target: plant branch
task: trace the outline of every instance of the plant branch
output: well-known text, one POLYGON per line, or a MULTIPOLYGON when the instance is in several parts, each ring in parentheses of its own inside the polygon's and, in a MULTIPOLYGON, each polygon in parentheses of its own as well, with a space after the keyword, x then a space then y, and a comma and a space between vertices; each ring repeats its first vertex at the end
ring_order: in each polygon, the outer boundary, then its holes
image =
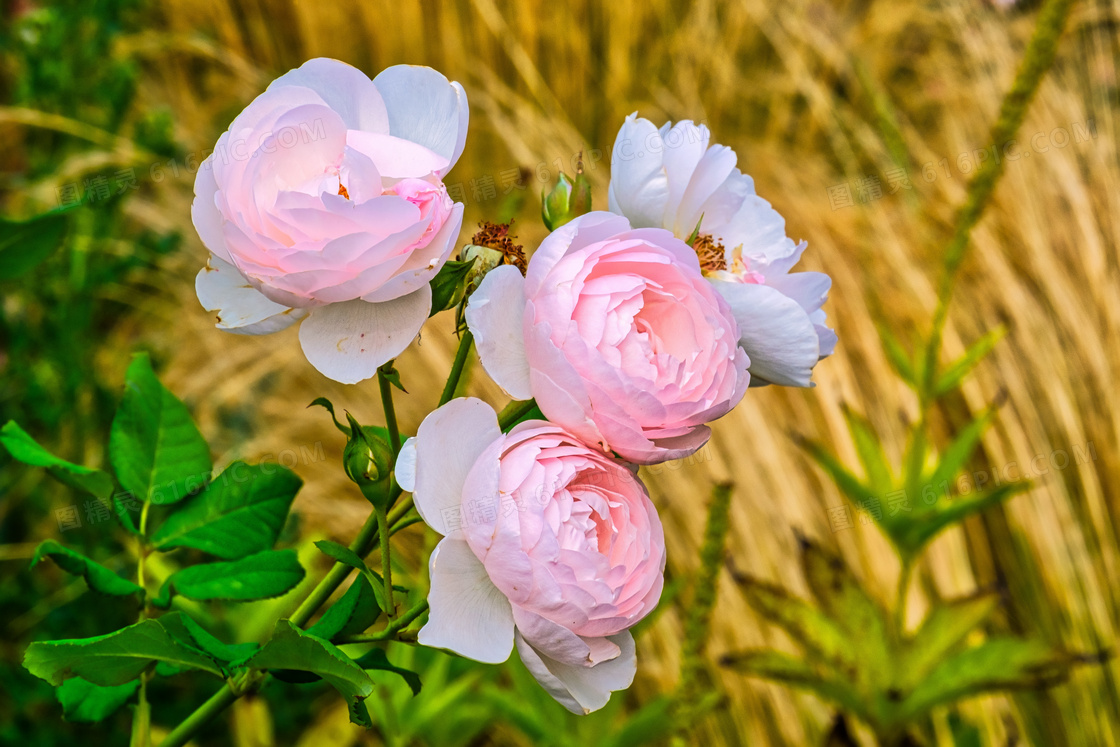
MULTIPOLYGON (((999 116, 991 130, 990 141, 996 148, 1011 140, 1021 127, 1029 105, 1056 56, 1057 45, 1066 24, 1072 0, 1047 0, 1041 10, 1032 36, 1011 88, 1003 99, 999 116)), ((931 335, 927 349, 922 388, 926 394, 934 392, 939 353, 950 300, 958 271, 967 251, 971 231, 980 219, 1005 168, 1004 158, 984 163, 969 185, 966 201, 959 211, 956 226, 945 253, 945 271, 941 282, 931 335)))
POLYGON ((700 552, 701 562, 694 586, 694 594, 691 606, 688 610, 681 656, 681 672, 677 693, 674 723, 677 735, 682 736, 698 714, 696 712, 701 692, 700 682, 705 668, 704 656, 710 633, 711 619, 718 591, 718 578, 723 562, 726 540, 730 525, 729 510, 733 487, 732 483, 720 483, 713 486, 703 541, 700 552))
POLYGON ((498 419, 500 429, 504 431, 509 427, 515 424, 536 406, 535 398, 527 400, 514 400, 507 404, 499 414, 498 419))
POLYGON ((473 333, 468 329, 462 333, 450 373, 446 382, 438 406, 442 406, 451 400, 454 396, 464 371, 470 350, 473 344, 473 333))
POLYGON ((387 427, 392 455, 392 463, 389 468, 395 465, 396 459, 401 447, 398 424, 393 401, 392 385, 382 368, 378 368, 377 375, 381 399, 387 427))

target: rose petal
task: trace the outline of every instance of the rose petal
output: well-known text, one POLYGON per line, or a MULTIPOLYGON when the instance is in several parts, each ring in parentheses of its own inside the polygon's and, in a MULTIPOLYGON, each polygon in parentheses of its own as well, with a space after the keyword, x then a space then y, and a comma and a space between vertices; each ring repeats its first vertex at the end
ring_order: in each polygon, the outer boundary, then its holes
POLYGON ((373 303, 357 300, 327 305, 316 309, 300 328, 300 343, 310 363, 325 376, 341 383, 353 384, 374 376, 378 368, 404 351, 416 336, 428 316, 431 306, 431 286, 423 286, 420 290, 392 301, 373 303))
MULTIPOLYGON (((457 398, 429 414, 420 425, 416 437, 408 442, 414 443, 415 465, 414 500, 418 513, 431 528, 443 535, 450 533, 443 511, 460 508, 464 484, 468 474, 480 456, 494 440, 502 435, 495 412, 487 403, 475 398, 457 398)), ((398 483, 406 490, 405 485, 398 476, 398 483)))
POLYGON ((428 598, 430 609, 428 622, 419 630, 418 641, 422 645, 450 650, 477 661, 494 664, 503 662, 508 658, 513 646, 514 626, 510 603, 489 579, 483 566, 464 541, 445 537, 433 551, 430 560, 431 587, 428 598))
POLYGON ((740 331, 740 343, 750 359, 751 385, 757 385, 769 382, 789 386, 810 387, 812 370, 820 356, 820 347, 817 333, 807 313, 799 304, 776 289, 763 285, 712 280, 713 287, 727 300, 740 331))
POLYGON ((287 307, 273 302, 256 290, 234 266, 215 256, 211 256, 206 266, 196 275, 196 294, 205 310, 218 313, 217 328, 240 334, 255 335, 269 334, 284 329, 308 315, 308 310, 287 307))
POLYGON ((290 86, 299 86, 309 88, 317 92, 324 101, 341 116, 348 129, 387 133, 391 130, 385 104, 374 82, 363 72, 352 66, 337 60, 328 58, 316 58, 307 61, 300 67, 278 78, 269 86, 269 90, 290 86))
POLYGON ((396 65, 383 70, 374 80, 387 108, 391 134, 396 137, 407 139, 441 155, 448 161, 439 174, 446 174, 455 164, 462 152, 468 127, 469 111, 465 93, 462 87, 431 68, 408 65, 396 65))
POLYGON ((560 663, 540 653, 518 633, 515 637, 516 646, 524 664, 546 691, 568 710, 578 715, 585 715, 601 708, 608 702, 611 692, 624 689, 630 686, 636 672, 636 657, 633 636, 628 631, 608 638, 621 649, 621 654, 616 658, 588 667, 560 663))
POLYGON ((526 356, 524 333, 524 280, 518 268, 511 266, 501 266, 489 272, 469 299, 465 314, 468 326, 474 335, 483 367, 495 382, 514 400, 527 400, 532 398, 528 360, 526 356))

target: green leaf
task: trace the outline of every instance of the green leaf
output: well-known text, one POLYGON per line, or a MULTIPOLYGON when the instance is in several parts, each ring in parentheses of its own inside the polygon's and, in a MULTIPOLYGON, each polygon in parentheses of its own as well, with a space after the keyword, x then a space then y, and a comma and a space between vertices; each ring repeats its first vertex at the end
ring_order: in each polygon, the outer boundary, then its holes
POLYGON ((393 366, 393 362, 391 361, 383 366, 378 370, 390 384, 401 391, 407 394, 407 390, 403 386, 400 376, 400 372, 393 366))
POLYGON ((803 601, 789 595, 781 588, 747 577, 736 577, 747 603, 767 620, 779 626, 789 634, 792 639, 808 653, 816 657, 847 677, 853 677, 859 662, 854 653, 849 634, 820 612, 803 601))
POLYGON ((71 677, 56 688, 56 696, 63 709, 65 720, 69 722, 86 723, 100 722, 115 712, 133 696, 139 687, 139 680, 134 679, 121 685, 106 687, 95 685, 79 677, 71 677))
POLYGON ((37 547, 31 562, 31 567, 35 566, 45 558, 49 558, 65 571, 71 574, 84 577, 90 589, 100 593, 115 596, 126 596, 138 593, 143 594, 143 589, 133 582, 123 578, 107 568, 79 553, 65 547, 53 540, 46 540, 37 547))
POLYGON ((818 442, 795 435, 794 439, 799 446, 808 453, 829 476, 841 491, 850 499, 861 505, 867 504, 877 499, 876 493, 865 485, 862 481, 851 472, 830 452, 823 445, 818 442))
POLYGON ((462 302, 469 280, 469 275, 477 259, 471 259, 466 261, 447 260, 437 274, 430 282, 432 293, 432 302, 429 317, 434 316, 439 313, 456 307, 462 302))
POLYGON ((297 586, 305 575, 295 550, 264 551, 232 562, 217 562, 187 567, 173 574, 165 581, 153 603, 157 607, 166 608, 175 594, 197 601, 252 601, 280 596, 297 586))
POLYGON ((174 611, 160 617, 158 621, 177 642, 185 646, 195 649, 221 663, 228 664, 246 659, 260 649, 257 643, 226 644, 211 634, 188 615, 178 611, 174 611))
POLYGON ((1001 325, 987 333, 976 342, 939 377, 935 387, 935 395, 940 397, 958 388, 965 377, 993 350, 995 346, 1007 334, 1007 328, 1001 325))
POLYGON ((934 707, 983 693, 998 690, 1048 687, 1064 680, 1075 662, 1074 658, 1064 653, 1054 651, 1040 641, 1010 638, 993 638, 978 646, 970 648, 944 659, 916 689, 905 698, 898 719, 908 721, 915 720, 924 716, 934 707))
POLYGON ((314 543, 319 550, 336 561, 357 570, 365 576, 373 589, 378 607, 383 610, 389 605, 385 597, 384 582, 381 576, 369 568, 362 559, 353 551, 339 543, 328 540, 321 540, 314 543))
POLYGON ((152 542, 161 552, 184 546, 197 549, 225 559, 236 559, 272 548, 284 524, 292 502, 302 485, 302 480, 289 469, 275 464, 249 465, 236 460, 202 491, 169 516, 152 536, 152 542))
POLYGON ((209 450, 184 404, 162 385, 155 375, 146 353, 134 357, 126 375, 125 392, 112 424, 110 436, 110 459, 120 484, 140 500, 161 504, 174 503, 201 489, 211 477, 212 465, 209 450))
POLYGON ((843 413, 867 477, 867 483, 872 493, 885 494, 893 489, 894 483, 891 470, 878 435, 868 420, 846 405, 843 408, 843 413))
POLYGON ((852 655, 861 663, 855 673, 857 683, 865 693, 884 686, 889 682, 892 669, 891 639, 885 613, 857 581, 841 558, 826 552, 817 545, 803 540, 801 555, 803 570, 810 589, 823 611, 843 631, 849 636, 852 655))
POLYGON ((942 530, 974 513, 980 512, 1030 488, 1032 483, 1026 481, 1007 483, 972 497, 958 497, 943 504, 943 508, 932 513, 926 514, 902 526, 899 537, 905 545, 912 548, 915 552, 931 540, 942 530))
POLYGON ((937 466, 929 479, 929 484, 935 488, 944 482, 953 480, 965 465, 977 447, 983 434, 991 424, 994 419, 998 406, 994 405, 987 409, 962 429, 940 456, 937 466))
POLYGON ((780 652, 768 650, 753 650, 725 655, 721 660, 721 664, 744 674, 790 685, 810 691, 823 698, 868 721, 868 712, 859 696, 848 684, 821 675, 807 663, 780 652))
POLYGON ((287 620, 279 620, 270 639, 259 652, 246 662, 246 666, 257 669, 280 670, 293 670, 318 675, 330 683, 345 699, 349 707, 352 722, 368 727, 372 724, 362 701, 373 693, 373 683, 363 669, 339 649, 328 641, 300 630, 287 620))
POLYGON ((313 626, 308 629, 309 633, 328 640, 332 640, 339 637, 362 633, 375 623, 381 612, 377 597, 367 577, 363 575, 356 578, 341 598, 327 610, 313 626))
POLYGON ((908 641, 897 667, 897 686, 906 691, 910 690, 926 678, 932 669, 958 646, 970 632, 987 619, 999 602, 998 594, 985 593, 935 605, 912 639, 908 641))
POLYGON ((884 327, 880 327, 879 331, 884 350, 889 361, 896 372, 904 381, 912 386, 916 385, 917 381, 911 359, 899 340, 888 330, 884 327))
POLYGON ((420 693, 422 685, 418 674, 410 670, 394 666, 389 662, 386 652, 380 648, 374 647, 354 661, 364 670, 373 670, 386 671, 398 674, 404 679, 415 697, 420 693))
POLYGON ((12 221, 0 218, 0 281, 14 279, 25 273, 46 259, 61 245, 66 229, 66 219, 63 213, 57 211, 48 213, 26 221, 12 221))
POLYGON ((222 677, 220 669, 210 658, 177 643, 157 621, 149 619, 106 635, 89 638, 31 643, 24 656, 23 665, 32 674, 57 686, 70 677, 80 677, 96 685, 105 686, 118 686, 136 678, 153 663, 164 662, 183 668, 199 669, 222 677))
POLYGON ((14 421, 9 421, 0 430, 0 442, 15 460, 29 465, 46 468, 53 477, 67 486, 91 494, 107 505, 114 491, 114 484, 110 475, 103 471, 71 463, 55 456, 41 446, 14 421))
POLYGON ((311 402, 307 407, 320 406, 326 409, 330 414, 335 425, 338 430, 348 437, 352 434, 348 427, 339 422, 336 415, 333 404, 330 400, 324 397, 318 397, 311 402))

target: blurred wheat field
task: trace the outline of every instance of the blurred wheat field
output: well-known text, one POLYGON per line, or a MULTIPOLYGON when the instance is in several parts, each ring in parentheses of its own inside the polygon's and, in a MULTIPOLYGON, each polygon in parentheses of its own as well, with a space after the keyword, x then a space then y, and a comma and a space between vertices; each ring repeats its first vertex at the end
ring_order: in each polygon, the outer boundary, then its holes
MULTIPOLYGON (((464 233, 502 206, 503 171, 528 169, 517 231, 529 250, 540 240, 538 167, 551 172, 583 150, 599 207, 605 207, 610 147, 623 117, 635 110, 655 122, 689 118, 709 125, 714 140, 734 147, 760 193, 786 217, 789 236, 809 241, 804 267, 829 272, 835 283, 826 310, 841 339, 836 355, 818 366, 815 390, 756 389, 716 427, 712 442, 691 465, 646 475, 667 529, 670 576, 692 576, 710 482, 728 478, 736 484, 728 560, 736 568, 805 592, 795 559, 798 531, 836 548, 885 601, 896 584, 897 560, 875 527, 861 523, 834 533, 828 510, 844 500, 788 438, 791 432, 822 439, 855 463, 840 405, 849 403, 887 434, 896 464, 902 452, 902 424, 916 406, 881 352, 877 325, 903 335, 927 325, 934 303, 940 252, 967 183, 957 158, 994 145, 985 139, 1034 21, 1031 8, 1000 10, 980 2, 668 2, 664 0, 556 3, 483 1, 340 4, 288 0, 166 0, 158 24, 119 51, 143 60, 142 98, 169 106, 188 149, 204 153, 236 113, 276 75, 316 55, 340 58, 370 73, 400 62, 430 65, 464 84, 471 104, 471 129, 464 156, 446 181, 463 185, 467 208, 464 233), (883 197, 836 209, 828 188, 879 176, 883 197), (913 187, 891 194, 886 172, 903 167, 913 187)), ((1120 616, 1117 515, 1120 510, 1120 396, 1113 385, 1120 371, 1120 271, 1120 160, 1117 156, 1119 4, 1100 0, 1077 4, 1056 63, 1020 131, 1018 151, 973 239, 946 336, 946 358, 1000 323, 1010 332, 964 389, 964 397, 936 413, 946 430, 1000 395, 1007 400, 973 470, 1005 474, 1009 464, 1036 481, 1032 490, 939 537, 919 568, 909 623, 917 625, 925 599, 1000 584, 1008 593, 997 628, 1034 634, 1075 651, 1114 649, 1120 616)), ((131 219, 188 235, 188 248, 173 259, 103 354, 106 367, 123 367, 123 351, 144 343, 165 355, 168 385, 187 400, 226 461, 322 443, 328 459, 296 467, 308 483, 296 505, 306 532, 349 539, 369 508, 336 467, 342 446, 323 412, 303 409, 315 396, 327 396, 368 422, 380 418, 373 386, 343 387, 317 375, 300 353, 294 330, 262 339, 220 334, 194 298, 193 277, 207 255, 190 226, 191 179, 184 176, 129 202, 131 219)), ((791 645, 750 610, 724 574, 708 653, 726 701, 696 732, 699 743, 777 745, 819 744, 832 710, 815 698, 718 670, 713 662, 724 652, 759 645, 791 645)), ((975 699, 962 707, 989 745, 1107 745, 1120 743, 1120 663, 1077 669, 1069 682, 1048 692, 975 699)), ((439 319, 399 361, 410 394, 397 400, 403 427, 411 432, 435 402, 454 346, 449 320, 439 319)), ((677 673, 682 620, 674 607, 640 640, 637 696, 671 692, 677 673)), ((475 368, 468 390, 500 406, 504 396, 475 368)), ((338 744, 372 739, 350 729, 338 744)), ((943 714, 937 733, 949 745, 943 714)))

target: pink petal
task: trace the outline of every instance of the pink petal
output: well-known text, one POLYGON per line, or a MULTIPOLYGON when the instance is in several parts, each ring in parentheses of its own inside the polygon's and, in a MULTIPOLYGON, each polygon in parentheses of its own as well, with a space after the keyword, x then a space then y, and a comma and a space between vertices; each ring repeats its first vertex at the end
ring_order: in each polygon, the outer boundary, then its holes
POLYGON ((330 58, 317 58, 306 61, 300 68, 293 70, 278 78, 269 86, 269 90, 290 86, 299 86, 314 90, 333 109, 341 116, 348 129, 389 133, 389 122, 385 104, 375 84, 365 73, 345 63, 330 58))
POLYGON ((439 174, 446 174, 457 161, 463 150, 468 127, 469 111, 465 92, 458 83, 451 82, 437 71, 427 67, 406 65, 388 67, 373 80, 386 104, 391 135, 419 144, 443 157, 446 162, 439 174))

